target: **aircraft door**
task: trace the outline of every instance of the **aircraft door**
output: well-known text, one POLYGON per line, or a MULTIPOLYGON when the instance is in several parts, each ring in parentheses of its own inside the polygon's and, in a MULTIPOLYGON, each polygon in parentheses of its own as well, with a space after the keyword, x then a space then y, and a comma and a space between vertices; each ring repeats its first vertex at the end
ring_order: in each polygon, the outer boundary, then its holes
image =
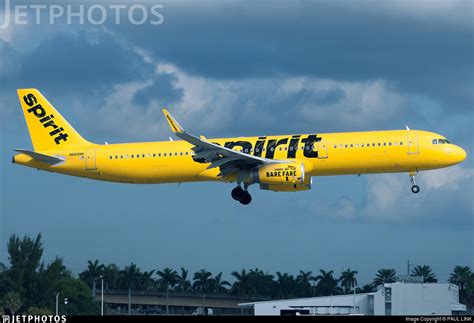
POLYGON ((413 130, 407 130, 407 140, 408 154, 418 154, 419 152, 418 132, 413 130))
POLYGON ((95 170, 96 168, 96 149, 89 149, 86 151, 85 158, 85 162, 86 170, 95 170))
POLYGON ((317 147, 318 154, 318 158, 322 159, 323 158, 328 158, 328 146, 327 142, 323 137, 320 141, 316 143, 317 147))

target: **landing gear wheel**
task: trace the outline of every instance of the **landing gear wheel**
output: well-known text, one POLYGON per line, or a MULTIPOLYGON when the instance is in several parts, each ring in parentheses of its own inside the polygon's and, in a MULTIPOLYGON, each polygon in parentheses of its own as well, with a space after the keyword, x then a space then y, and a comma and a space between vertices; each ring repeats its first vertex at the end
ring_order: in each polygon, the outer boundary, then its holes
POLYGON ((246 191, 244 191, 244 196, 240 199, 240 203, 244 205, 248 205, 251 202, 252 198, 250 194, 246 191))
POLYGON ((414 172, 410 172, 410 175, 411 181, 413 185, 411 189, 414 194, 415 194, 419 193, 420 189, 418 185, 416 185, 416 179, 415 177, 416 173, 414 172))
POLYGON ((418 185, 413 185, 411 189, 414 194, 415 194, 419 193, 420 189, 418 185))
POLYGON ((245 193, 245 192, 240 186, 236 186, 231 192, 231 194, 232 198, 238 201, 239 201, 244 197, 245 193))

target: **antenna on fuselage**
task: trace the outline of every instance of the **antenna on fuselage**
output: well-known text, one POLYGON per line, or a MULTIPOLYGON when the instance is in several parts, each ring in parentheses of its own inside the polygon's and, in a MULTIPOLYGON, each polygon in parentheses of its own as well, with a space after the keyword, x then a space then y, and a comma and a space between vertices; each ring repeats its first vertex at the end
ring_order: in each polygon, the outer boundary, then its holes
POLYGON ((169 139, 170 141, 174 141, 173 140, 170 136, 169 139))
POLYGON ((407 126, 409 125, 406 125, 406 130, 410 130, 411 129, 407 126))

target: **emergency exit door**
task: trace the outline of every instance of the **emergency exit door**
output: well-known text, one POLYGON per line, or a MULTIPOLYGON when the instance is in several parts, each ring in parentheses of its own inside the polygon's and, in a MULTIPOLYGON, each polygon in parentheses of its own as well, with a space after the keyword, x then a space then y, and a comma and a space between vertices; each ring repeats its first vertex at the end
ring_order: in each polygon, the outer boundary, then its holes
POLYGON ((89 149, 88 151, 87 149, 85 156, 86 170, 95 170, 96 168, 96 149, 89 149))

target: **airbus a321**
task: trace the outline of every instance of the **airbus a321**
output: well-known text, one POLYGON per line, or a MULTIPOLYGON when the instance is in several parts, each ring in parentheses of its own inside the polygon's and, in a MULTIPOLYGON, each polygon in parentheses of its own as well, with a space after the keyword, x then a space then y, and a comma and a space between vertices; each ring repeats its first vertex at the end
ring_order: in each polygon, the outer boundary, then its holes
POLYGON ((195 136, 185 131, 165 108, 163 113, 171 129, 180 140, 113 144, 95 144, 84 139, 59 113, 37 89, 19 89, 18 94, 34 150, 14 149, 19 153, 13 156, 13 163, 52 172, 98 180, 125 183, 144 184, 213 181, 236 183, 230 195, 245 206, 253 200, 247 188, 253 184, 258 184, 260 189, 278 192, 293 192, 311 189, 312 177, 331 175, 365 174, 407 172, 412 182, 411 192, 417 193, 421 190, 415 181, 416 172, 446 167, 465 161, 466 152, 439 134, 426 131, 408 129, 398 130, 337 133, 317 133, 208 139, 203 136, 195 136))

